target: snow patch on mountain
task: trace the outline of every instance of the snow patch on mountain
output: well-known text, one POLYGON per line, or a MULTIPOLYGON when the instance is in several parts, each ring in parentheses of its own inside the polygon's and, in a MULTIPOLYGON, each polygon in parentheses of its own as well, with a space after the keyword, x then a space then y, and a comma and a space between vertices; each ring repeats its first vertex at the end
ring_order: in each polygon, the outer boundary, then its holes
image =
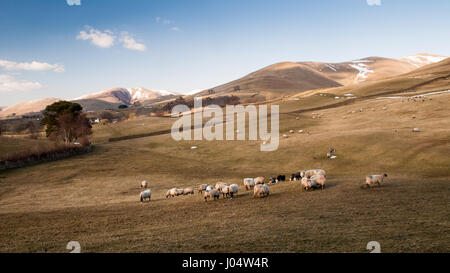
POLYGON ((419 67, 430 64, 434 63, 439 62, 447 58, 446 56, 435 55, 429 54, 414 54, 416 55, 412 55, 400 58, 399 60, 413 65, 417 67, 419 67))
POLYGON ((367 60, 357 60, 352 62, 354 64, 349 64, 349 66, 357 70, 358 72, 358 73, 355 79, 355 82, 362 82, 368 79, 367 73, 374 73, 374 70, 370 69, 366 64, 363 63, 369 63, 373 61, 367 60))

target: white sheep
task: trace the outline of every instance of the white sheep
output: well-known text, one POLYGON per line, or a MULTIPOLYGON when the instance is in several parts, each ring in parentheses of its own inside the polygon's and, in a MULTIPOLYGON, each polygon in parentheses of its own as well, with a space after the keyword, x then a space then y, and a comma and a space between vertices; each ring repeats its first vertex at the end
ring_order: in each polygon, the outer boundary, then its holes
POLYGON ((183 195, 195 194, 194 193, 194 189, 191 187, 187 187, 189 188, 185 188, 183 191, 183 195))
POLYGON ((314 175, 322 175, 326 177, 326 172, 324 170, 318 169, 314 169, 310 170, 304 170, 300 172, 302 178, 305 177, 309 178, 314 175))
POLYGON ((176 189, 176 196, 183 195, 184 193, 184 189, 176 189))
POLYGON ((312 188, 315 187, 316 187, 316 185, 315 181, 306 177, 303 177, 301 180, 301 182, 303 189, 307 191, 312 188))
POLYGON ((264 184, 264 177, 256 177, 258 178, 254 178, 255 185, 262 184, 264 184))
POLYGON ((219 196, 219 191, 214 189, 210 190, 206 190, 204 194, 204 198, 206 203, 209 198, 214 199, 214 200, 219 199, 220 195, 219 196))
POLYGON ((141 182, 141 188, 147 188, 148 186, 148 182, 144 180, 144 181, 141 182))
POLYGON ((311 176, 310 180, 312 180, 316 187, 320 187, 319 186, 323 189, 325 188, 326 177, 323 175, 318 174, 320 175, 315 175, 311 176))
POLYGON ((230 193, 229 193, 231 197, 232 199, 236 193, 237 194, 239 190, 239 186, 237 184, 233 184, 229 186, 230 190, 230 193))
POLYGON ((254 188, 254 197, 258 197, 260 198, 268 196, 270 193, 269 187, 267 185, 261 184, 256 184, 254 188))
POLYGON ((175 188, 171 188, 173 189, 169 189, 166 194, 166 198, 170 197, 174 197, 178 195, 177 189, 175 188))
POLYGON ((227 183, 223 182, 217 182, 215 186, 215 189, 219 191, 220 193, 222 189, 222 187, 227 185, 227 183))
POLYGON ((384 178, 388 176, 385 172, 384 174, 374 175, 372 175, 366 176, 366 186, 369 187, 374 184, 378 184, 376 185, 381 186, 382 181, 383 183, 384 178))
POLYGON ((246 190, 250 190, 251 189, 255 186, 255 182, 253 178, 244 178, 244 182, 243 183, 246 189, 246 190))
POLYGON ((230 186, 226 185, 225 185, 221 188, 221 192, 223 196, 223 198, 227 197, 226 198, 230 197, 230 186))
POLYGON ((148 190, 142 191, 140 194, 140 201, 141 203, 145 201, 147 198, 149 202, 151 199, 151 191, 149 188, 148 190))
POLYGON ((206 184, 202 184, 198 186, 198 193, 200 193, 200 194, 207 189, 208 185, 206 184))

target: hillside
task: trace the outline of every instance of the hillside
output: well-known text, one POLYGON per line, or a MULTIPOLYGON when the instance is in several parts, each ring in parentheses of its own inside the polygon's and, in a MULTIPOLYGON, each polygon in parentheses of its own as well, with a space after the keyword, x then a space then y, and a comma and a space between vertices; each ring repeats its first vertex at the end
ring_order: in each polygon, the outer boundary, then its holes
POLYGON ((165 91, 156 91, 143 88, 114 88, 96 93, 88 94, 78 98, 75 100, 81 100, 94 99, 112 103, 116 103, 121 104, 130 105, 136 102, 144 102, 148 100, 156 100, 162 98, 172 98, 178 95, 177 93, 165 91))
MULTIPOLYGON (((174 120, 165 118, 143 118, 107 125, 95 125, 92 140, 97 147, 91 154, 9 171, 0 177, 0 237, 4 239, 0 247, 1 252, 62 252, 68 240, 79 240, 84 252, 365 252, 368 241, 381 241, 383 252, 448 252, 450 248, 447 232, 449 224, 448 205, 450 150, 449 93, 435 94, 418 101, 392 98, 364 97, 364 95, 381 95, 392 83, 393 79, 379 83, 378 91, 354 90, 359 97, 352 103, 334 106, 335 98, 319 96, 320 90, 301 92, 300 102, 282 99, 276 102, 280 107, 280 133, 290 137, 280 139, 279 150, 269 153, 259 152, 261 141, 176 141, 168 134, 108 143, 108 137, 167 130, 171 128, 174 120), (320 168, 327 171, 327 187, 323 190, 303 191, 298 181, 269 185, 271 193, 268 198, 258 199, 242 187, 242 178, 286 174, 309 168, 320 168), (199 194, 166 199, 164 194, 172 187, 195 187, 204 183, 213 185, 219 181, 238 184, 240 189, 236 198, 205 202, 199 194), (367 174, 389 173, 381 187, 360 189, 367 174), (149 181, 152 192, 152 202, 139 204, 140 183, 143 179, 149 181), (299 112, 317 102, 330 106, 320 110, 299 112), (336 159, 326 159, 326 153, 331 146, 336 149, 336 159), (225 231, 232 232, 235 240, 224 240, 225 231), (422 130, 417 133, 411 132, 416 126, 422 130), (296 133, 301 129, 311 133, 296 133)), ((402 89, 428 79, 426 73, 433 79, 449 72, 449 61, 444 61, 403 77, 397 84, 399 95, 406 96, 402 89)), ((437 80, 439 88, 450 89, 450 85, 437 80)), ((426 92, 418 86, 414 93, 426 92)))
POLYGON ((242 102, 257 102, 278 98, 295 93, 316 89, 331 88, 339 86, 355 86, 367 82, 373 82, 397 76, 403 74, 411 72, 420 67, 440 61, 446 58, 445 56, 426 54, 418 54, 396 59, 377 57, 370 57, 346 62, 336 63, 310 62, 286 62, 274 64, 247 75, 237 80, 198 93, 195 95, 205 95, 209 96, 231 94, 241 97, 242 102), (214 90, 213 94, 209 91, 214 90))
MULTIPOLYGON (((86 95, 69 101, 80 103, 85 111, 95 111, 107 109, 115 109, 120 105, 131 105, 137 102, 145 104, 149 104, 174 98, 175 97, 180 95, 176 93, 165 91, 155 91, 142 88, 114 88, 103 91, 86 95)), ((21 115, 29 113, 34 113, 42 111, 46 106, 62 99, 52 98, 46 98, 38 100, 19 103, 12 106, 3 108, 3 111, 0 107, 0 117, 5 117, 14 113, 17 115, 21 115)))
MULTIPOLYGON (((223 85, 212 88, 215 94, 231 94, 239 96, 251 95, 252 96, 258 96, 260 100, 268 100, 282 96, 296 93, 302 91, 321 88, 341 86, 340 84, 333 80, 303 64, 285 62, 275 64, 249 74, 239 79, 223 85), (240 90, 236 90, 237 86, 240 90)), ((202 95, 209 95, 208 90, 198 93, 202 95)))
POLYGON ((30 101, 20 103, 7 107, 0 111, 0 116, 4 117, 10 115, 14 114, 19 115, 30 113, 38 112, 42 110, 48 105, 58 101, 62 99, 54 98, 43 98, 45 99, 41 99, 30 101))

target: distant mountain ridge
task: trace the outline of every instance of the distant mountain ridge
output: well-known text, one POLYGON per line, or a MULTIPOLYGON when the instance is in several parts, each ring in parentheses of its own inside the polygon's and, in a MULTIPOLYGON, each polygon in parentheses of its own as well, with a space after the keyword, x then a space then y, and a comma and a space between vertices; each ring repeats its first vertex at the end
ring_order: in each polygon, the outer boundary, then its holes
MULTIPOLYGON (((168 91, 159 91, 151 90, 139 87, 140 88, 114 88, 95 93, 88 94, 68 101, 76 102, 83 106, 84 111, 94 111, 108 109, 114 109, 121 105, 131 105, 137 102, 153 101, 164 100, 179 96, 177 93, 168 91)), ((43 110, 48 105, 64 99, 56 98, 46 98, 42 99, 24 102, 0 109, 0 116, 4 117, 15 114, 16 115, 20 115, 39 112, 43 110)))
POLYGON ((448 57, 445 56, 421 53, 397 59, 378 57, 370 57, 339 63, 309 62, 282 62, 271 65, 247 75, 239 79, 200 92, 192 95, 231 94, 239 96, 245 100, 249 97, 254 100, 248 100, 248 102, 254 101, 257 96, 259 101, 264 100, 269 100, 281 96, 308 90, 353 85, 368 81, 375 81, 411 72, 425 65, 441 61, 448 57))
POLYGON ((136 88, 114 88, 99 92, 85 95, 74 100, 78 100, 95 99, 113 103, 121 103, 126 105, 130 105, 136 102, 142 102, 148 100, 153 100, 164 97, 165 98, 179 96, 176 92, 151 90, 140 87, 136 88))

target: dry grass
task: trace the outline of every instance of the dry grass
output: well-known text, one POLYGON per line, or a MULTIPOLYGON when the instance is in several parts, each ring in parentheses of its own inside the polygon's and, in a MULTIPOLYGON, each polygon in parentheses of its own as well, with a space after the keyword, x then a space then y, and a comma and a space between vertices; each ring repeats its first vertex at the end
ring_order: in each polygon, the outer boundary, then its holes
MULTIPOLYGON (((395 99, 360 101, 354 104, 318 111, 323 116, 313 120, 310 113, 281 115, 280 134, 299 129, 311 130, 311 135, 294 133, 281 141, 277 152, 263 153, 259 151, 260 142, 238 141, 188 141, 176 142, 166 135, 109 143, 106 138, 169 129, 172 121, 166 118, 148 118, 95 127, 93 141, 97 146, 93 153, 24 169, 7 171, 0 174, 0 252, 64 252, 67 241, 78 240, 85 252, 357 252, 365 252, 367 241, 380 241, 383 252, 448 252, 450 248, 450 214, 448 209, 450 184, 450 125, 448 105, 450 94, 434 95, 432 100, 414 103, 395 99), (236 199, 205 203, 198 195, 167 200, 163 197, 167 189, 223 181, 242 184, 242 178, 260 176, 269 177, 280 173, 289 174, 306 168, 325 168, 328 174, 330 186, 322 191, 303 192, 297 182, 271 186, 272 195, 264 199, 253 199, 252 195, 242 190, 236 199), (386 184, 378 188, 360 189, 366 174, 385 172, 389 174, 386 184), (153 193, 152 201, 143 205, 138 202, 140 180, 148 180, 153 193), (337 160, 326 159, 325 155, 329 147, 337 148, 337 160), (421 127, 422 133, 412 133, 412 127, 421 127), (191 145, 197 145, 199 149, 191 150, 191 145), (231 240, 227 236, 231 233, 235 239, 231 240)), ((294 102, 280 101, 281 112, 297 110, 294 102)))

